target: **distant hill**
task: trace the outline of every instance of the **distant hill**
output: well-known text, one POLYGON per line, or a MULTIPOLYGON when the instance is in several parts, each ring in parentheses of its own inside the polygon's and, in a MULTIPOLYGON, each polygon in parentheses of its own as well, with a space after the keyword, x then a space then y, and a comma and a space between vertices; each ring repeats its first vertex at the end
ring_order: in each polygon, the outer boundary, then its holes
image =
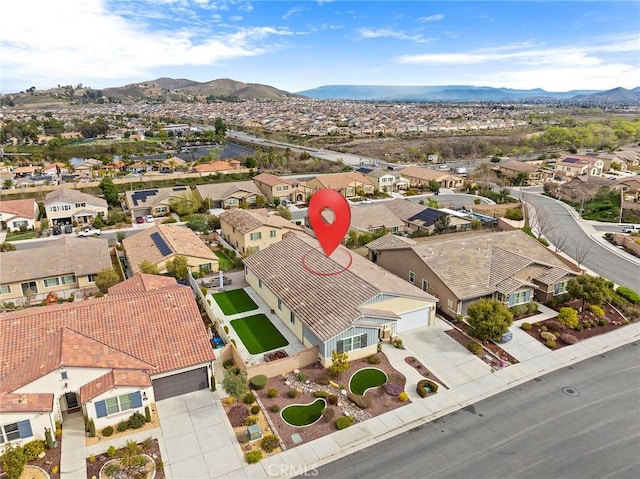
POLYGON ((542 89, 519 90, 515 89, 456 85, 426 86, 383 86, 361 85, 328 85, 313 89, 296 92, 296 94, 316 99, 333 99, 371 101, 398 101, 457 102, 478 101, 482 102, 511 101, 572 101, 602 103, 640 104, 640 87, 630 90, 618 88, 604 92, 595 90, 576 90, 565 92, 549 92, 542 89))

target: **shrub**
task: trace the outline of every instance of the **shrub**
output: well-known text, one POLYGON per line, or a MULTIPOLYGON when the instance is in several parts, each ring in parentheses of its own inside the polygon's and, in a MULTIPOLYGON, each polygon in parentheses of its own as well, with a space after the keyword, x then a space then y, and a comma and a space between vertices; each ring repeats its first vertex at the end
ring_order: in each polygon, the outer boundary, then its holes
POLYGON ((476 341, 470 340, 467 344, 467 349, 474 354, 477 355, 482 354, 483 350, 482 346, 478 343, 476 341))
POLYGON ((528 310, 527 305, 517 305, 510 308, 509 309, 516 318, 524 315, 527 314, 528 310))
POLYGON ((556 339, 556 337, 554 333, 548 332, 541 332, 540 335, 545 341, 555 341, 556 339))
MULTIPOLYGON (((223 366, 225 369, 229 369, 233 367, 234 367, 234 363, 232 359, 228 359, 223 362, 223 366)), ((226 325, 225 328, 228 328, 226 325)))
POLYGON ((337 395, 329 394, 327 398, 327 400, 328 404, 332 405, 336 405, 338 401, 338 397, 337 395))
POLYGON ((151 437, 147 437, 142 443, 142 446, 144 450, 148 450, 152 447, 153 443, 153 439, 151 437))
POLYGON ((264 436, 261 442, 261 448, 268 453, 272 452, 275 449, 279 446, 279 437, 272 434, 264 436))
POLYGON ((574 330, 579 332, 583 330, 584 329, 582 324, 578 323, 580 324, 577 325, 573 328, 574 330))
POLYGON ((244 403, 249 405, 254 403, 255 401, 255 397, 250 391, 243 396, 243 401, 244 403))
POLYGON ((560 336, 560 340, 564 343, 569 345, 574 344, 578 342, 578 338, 576 336, 566 333, 567 334, 563 334, 560 336))
POLYGON ((291 398, 296 398, 298 395, 298 390, 294 388, 292 389, 290 389, 287 394, 291 398))
POLYGON ((262 458, 262 451, 258 450, 254 450, 247 453, 246 456, 247 463, 251 464, 258 463, 262 458))
MULTIPOLYGON (((346 395, 358 408, 362 409, 366 409, 370 407, 372 402, 371 398, 367 396, 358 395, 350 392, 346 395)), ((397 385, 401 388, 400 393, 402 390, 402 385, 397 385)), ((398 383, 393 383, 396 384, 398 383)), ((393 394, 396 395, 398 394, 393 394)))
POLYGON ((111 445, 110 445, 107 450, 107 452, 106 452, 108 457, 114 457, 116 454, 116 450, 115 446, 111 445))
POLYGON ((261 390, 265 388, 268 381, 268 379, 266 375, 257 375, 253 377, 249 379, 249 381, 254 390, 261 390))
POLYGON ((538 303, 532 301, 527 304, 527 312, 530 313, 534 313, 538 311, 539 307, 538 303))
POLYGON ((625 299, 632 303, 637 305, 640 304, 640 294, 629 288, 624 286, 620 286, 616 289, 616 293, 621 296, 625 299))
POLYGON ((344 429, 350 426, 351 424, 351 420, 347 417, 341 417, 336 420, 335 424, 337 429, 340 430, 344 429))
POLYGON ((542 325, 540 328, 540 330, 544 332, 548 331, 548 329, 546 325, 542 325))
POLYGON ((557 345, 555 340, 549 340, 545 342, 545 344, 546 346, 551 349, 555 349, 557 345))
POLYGON ((248 410, 245 406, 241 405, 236 405, 231 408, 229 412, 229 418, 230 422, 233 427, 239 427, 244 425, 245 421, 249 414, 248 410))
POLYGON ((386 393, 390 395, 395 396, 399 395, 400 393, 404 391, 404 387, 403 385, 396 382, 388 381, 383 386, 384 389, 386 393))
POLYGON ((96 458, 94 454, 90 454, 88 458, 88 460, 90 463, 94 463, 96 460, 96 458))
POLYGON ((550 320, 545 323, 549 331, 555 332, 559 331, 563 329, 563 325, 559 322, 554 320, 550 320))
POLYGON ((22 474, 27 461, 23 448, 19 446, 15 447, 9 442, 5 447, 2 456, 0 456, 0 463, 3 465, 4 475, 10 479, 18 479, 22 474))
POLYGON ((244 425, 247 426, 255 425, 258 421, 258 418, 254 416, 248 416, 245 420, 244 425))
POLYGON ((270 388, 267 392, 267 396, 270 398, 276 398, 278 395, 278 390, 274 388, 270 388))
POLYGON ((228 325, 224 325, 223 328, 226 334, 230 333, 229 332, 229 327, 228 325))
POLYGON ((118 432, 123 432, 127 430, 129 428, 128 421, 122 421, 118 423, 116 428, 118 432))
POLYGON ((330 381, 330 378, 327 376, 320 376, 315 382, 321 385, 328 385, 330 381))
POLYGON ((330 407, 326 407, 323 412, 322 414, 325 421, 326 422, 330 422, 333 418, 335 415, 335 409, 330 407))
POLYGON ((602 318, 606 315, 605 314, 604 310, 600 307, 596 305, 591 305, 589 308, 590 311, 596 316, 600 318, 602 318))
POLYGON ((136 412, 132 414, 128 420, 128 427, 131 429, 137 429, 141 428, 145 425, 146 421, 145 417, 141 414, 138 412, 136 412))
POLYGON ((113 475, 117 472, 119 471, 119 467, 115 464, 112 463, 112 464, 107 465, 105 469, 105 474, 109 477, 113 475))
POLYGON ((41 440, 33 440, 26 443, 23 447, 23 451, 27 461, 33 461, 37 459, 39 455, 45 452, 45 442, 41 440))
POLYGON ((92 419, 88 421, 89 436, 91 437, 95 437, 96 435, 96 430, 94 421, 92 419))
POLYGON ((271 411, 275 413, 276 413, 280 411, 280 406, 277 404, 273 404, 270 408, 271 411))
POLYGON ((260 411, 260 406, 256 405, 253 405, 250 410, 251 414, 258 414, 260 411))
POLYGON ((394 340, 393 342, 393 346, 399 349, 403 349, 403 340, 398 338, 399 339, 394 340))
POLYGON ((563 324, 571 328, 575 328, 578 323, 579 323, 579 319, 577 311, 573 308, 569 307, 562 307, 558 315, 558 320, 563 324))
MULTIPOLYGON (((151 422, 152 417, 151 416, 151 412, 149 406, 145 406, 145 421, 148 422, 146 423, 151 422)), ((215 384, 214 382, 211 384, 215 384)))
POLYGON ((114 428, 111 426, 107 426, 101 430, 102 434, 102 435, 106 437, 112 436, 114 432, 114 428))
POLYGON ((558 300, 555 298, 551 298, 547 303, 547 305, 551 308, 555 308, 558 304, 558 300))
POLYGON ((607 325, 607 321, 604 319, 599 319, 598 322, 598 326, 599 326, 603 327, 607 325))
POLYGON ((367 362, 374 365, 376 364, 380 364, 381 361, 377 354, 373 354, 375 355, 372 355, 367 358, 367 362))
POLYGON ((314 397, 319 398, 324 398, 326 399, 329 395, 329 393, 325 391, 318 390, 313 393, 314 397))
POLYGON ((398 395, 398 399, 402 402, 406 402, 408 399, 408 395, 407 393, 403 391, 398 395))
POLYGON ((430 393, 427 391, 427 387, 434 393, 438 391, 438 386, 434 381, 426 380, 420 380, 417 384, 416 391, 420 397, 424 398, 430 393))
POLYGON ((307 377, 305 373, 301 372, 299 372, 297 377, 299 381, 304 382, 307 380, 307 377))
POLYGON ((525 322, 521 324, 521 329, 525 331, 530 331, 532 329, 532 325, 529 323, 525 322))

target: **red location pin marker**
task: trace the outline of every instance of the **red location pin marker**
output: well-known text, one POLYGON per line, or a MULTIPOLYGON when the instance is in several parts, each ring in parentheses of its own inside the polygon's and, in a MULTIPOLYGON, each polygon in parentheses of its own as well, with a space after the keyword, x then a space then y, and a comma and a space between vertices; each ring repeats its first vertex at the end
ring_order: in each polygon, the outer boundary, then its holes
POLYGON ((347 201, 342 195, 335 191, 330 189, 322 189, 313 194, 309 203, 308 213, 310 222, 313 229, 317 236, 321 246, 327 257, 329 257, 345 237, 349 227, 351 218, 351 213, 349 205, 347 201), (326 208, 333 212, 334 220, 329 224, 321 214, 326 208))

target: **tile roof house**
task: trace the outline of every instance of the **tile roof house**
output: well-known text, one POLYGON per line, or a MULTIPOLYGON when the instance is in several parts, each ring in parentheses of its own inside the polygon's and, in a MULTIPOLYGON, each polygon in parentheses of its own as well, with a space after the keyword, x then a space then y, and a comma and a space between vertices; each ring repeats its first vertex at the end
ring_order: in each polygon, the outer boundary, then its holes
POLYGON ((437 209, 431 208, 403 199, 395 199, 383 204, 404 222, 406 231, 413 232, 420 230, 431 233, 435 230, 436 221, 443 216, 448 217, 449 228, 456 231, 465 231, 471 228, 471 220, 462 217, 451 213, 445 209, 437 209))
POLYGON ((554 296, 565 292, 568 281, 581 273, 579 269, 550 250, 520 230, 484 233, 462 233, 458 235, 438 236, 423 239, 419 242, 407 239, 391 238, 387 235, 371 242, 367 246, 369 259, 384 269, 433 294, 438 298, 440 311, 447 316, 465 315, 469 305, 479 299, 488 297, 502 301, 509 307, 534 300, 545 303, 554 296))
POLYGON ((387 229, 393 233, 405 232, 405 223, 392 210, 387 207, 388 202, 380 203, 356 205, 351 205, 351 222, 349 230, 354 230, 360 233, 365 232, 375 232, 383 229, 387 229))
POLYGON ((307 186, 311 188, 313 192, 327 188, 338 192, 346 198, 351 198, 359 195, 359 192, 362 191, 366 194, 373 194, 377 186, 361 173, 355 172, 343 172, 338 173, 319 175, 312 178, 306 182, 307 186))
POLYGON ((68 298, 78 291, 93 293, 97 291, 94 281, 99 272, 112 268, 111 259, 107 240, 98 238, 85 239, 69 236, 65 236, 59 239, 48 241, 45 246, 2 253, 0 273, 0 304, 10 302, 17 304, 36 304, 45 300, 50 293, 55 293, 59 299, 68 298))
POLYGON ((595 156, 581 155, 562 155, 560 159, 558 159, 555 165, 555 175, 558 177, 568 177, 586 175, 596 176, 602 174, 604 170, 604 161, 595 156))
POLYGON ((218 258, 204 242, 190 229, 183 226, 157 224, 152 227, 139 232, 124 239, 122 243, 127 260, 134 274, 140 272, 140 266, 145 260, 156 265, 160 274, 167 273, 166 262, 173 259, 177 256, 182 256, 186 258, 190 270, 194 272, 202 272, 206 273, 218 271, 218 258))
POLYGON ((503 163, 499 163, 494 167, 501 175, 509 179, 520 179, 523 181, 523 185, 538 185, 553 179, 553 171, 542 167, 525 162, 519 161, 508 161, 503 163))
POLYGON ((209 209, 214 208, 221 208, 225 209, 238 207, 242 205, 254 205, 258 196, 264 196, 253 181, 249 180, 247 181, 231 182, 196 185, 195 190, 203 201, 207 202, 209 209))
POLYGON ((97 429, 115 425, 135 412, 144 413, 144 408, 155 401, 200 389, 208 388, 215 356, 191 289, 177 284, 172 278, 156 277, 151 282, 134 278, 112 288, 106 297, 0 313, 0 350, 3 358, 0 367, 0 434, 3 443, 44 438, 45 427, 54 430, 56 421, 64 421, 67 413, 79 411, 93 421, 97 429))
POLYGON ((125 192, 125 203, 127 208, 133 217, 137 217, 151 215, 155 217, 167 216, 170 211, 171 201, 177 198, 184 197, 189 198, 192 194, 191 188, 185 186, 178 186, 174 187, 160 188, 146 190, 128 191, 125 192))
POLYGON ((375 264, 341 246, 329 258, 321 251, 316 240, 307 235, 290 233, 284 236, 281 241, 244 259, 246 280, 255 291, 272 309, 285 326, 307 347, 319 346, 319 361, 325 366, 331 364, 331 351, 347 352, 351 360, 365 357, 376 352, 379 340, 388 338, 407 331, 434 323, 436 298, 418 288, 408 285, 375 264))
POLYGON ((37 221, 39 217, 39 207, 34 199, 26 198, 28 199, 21 199, 0 201, 0 230, 15 231, 19 231, 23 226, 29 229, 35 229, 37 221))
POLYGON ((269 215, 266 210, 252 210, 232 209, 221 213, 220 218, 223 239, 241 254, 253 253, 280 241, 285 233, 293 231, 302 231, 301 227, 277 215, 269 215))
POLYGON ((253 182, 267 199, 269 203, 273 204, 276 197, 279 202, 286 200, 296 203, 305 202, 308 195, 312 193, 311 189, 307 187, 306 183, 302 182, 295 178, 287 178, 279 177, 270 173, 260 173, 252 178, 253 182))
POLYGON ((366 178, 376 185, 377 189, 383 192, 390 192, 407 189, 409 186, 409 181, 401 176, 397 173, 389 171, 379 170, 375 170, 363 167, 355 171, 363 174, 366 178))
POLYGON ((619 180, 601 177, 591 176, 585 176, 571 179, 559 185, 555 191, 556 198, 577 203, 582 203, 593 200, 597 194, 604 188, 619 190, 623 188, 622 184, 619 180))
POLYGON ((220 160, 196 165, 193 168, 194 171, 200 173, 201 176, 205 176, 216 173, 225 174, 243 172, 247 172, 248 170, 241 167, 241 162, 237 160, 225 161, 220 160))
POLYGON ((108 206, 106 200, 80 191, 75 189, 66 188, 62 188, 49 192, 45 197, 44 203, 46 214, 52 225, 61 224, 72 224, 75 222, 80 225, 87 225, 91 223, 100 215, 106 219, 108 216, 108 206))
POLYGON ((424 186, 428 186, 430 181, 436 181, 440 184, 441 188, 449 188, 449 189, 461 187, 463 184, 463 178, 459 176, 453 175, 446 171, 441 171, 424 168, 416 166, 410 166, 403 169, 399 172, 401 176, 409 181, 410 187, 424 186))

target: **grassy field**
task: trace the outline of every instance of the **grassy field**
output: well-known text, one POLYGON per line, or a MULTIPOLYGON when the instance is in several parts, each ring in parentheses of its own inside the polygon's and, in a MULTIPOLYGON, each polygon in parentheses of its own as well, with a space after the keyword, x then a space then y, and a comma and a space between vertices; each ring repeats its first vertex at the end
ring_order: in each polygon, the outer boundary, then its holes
POLYGON ((231 315, 253 310, 259 308, 243 289, 229 291, 212 294, 214 299, 225 315, 231 315))
POLYGON ((240 338, 250 354, 258 354, 275 349, 287 346, 288 342, 264 314, 259 314, 231 321, 230 323, 240 338))
POLYGON ((284 408, 281 413, 284 420, 291 425, 296 426, 306 426, 314 423, 319 420, 326 405, 325 399, 319 398, 312 403, 307 405, 291 405, 284 408))
POLYGON ((230 259, 221 251, 214 251, 214 252, 217 257, 219 261, 219 269, 222 271, 226 271, 230 269, 232 269, 232 263, 230 259))
POLYGON ((6 236, 6 241, 17 241, 35 238, 36 234, 37 233, 33 230, 29 230, 25 232, 8 232, 6 236))
POLYGON ((383 385, 387 380, 386 374, 381 370, 374 368, 366 368, 358 371, 351 377, 349 385, 350 390, 355 394, 362 395, 367 389, 383 385))

